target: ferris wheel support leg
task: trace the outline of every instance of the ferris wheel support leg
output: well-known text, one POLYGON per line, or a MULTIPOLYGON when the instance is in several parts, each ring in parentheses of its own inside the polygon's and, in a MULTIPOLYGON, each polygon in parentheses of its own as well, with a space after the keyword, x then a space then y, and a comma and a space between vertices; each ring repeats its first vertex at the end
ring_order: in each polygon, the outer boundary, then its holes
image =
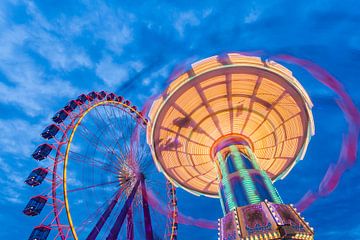
POLYGON ((127 240, 134 240, 134 229, 133 216, 132 207, 130 207, 129 211, 128 209, 127 218, 127 240))
POLYGON ((150 213, 149 209, 148 200, 146 189, 144 176, 142 174, 141 181, 142 196, 143 206, 144 218, 145 222, 146 240, 153 240, 153 234, 151 220, 150 213))
POLYGON ((140 183, 140 179, 138 179, 135 184, 128 198, 127 198, 125 203, 113 226, 109 234, 106 239, 109 240, 115 240, 117 239, 123 223, 131 205, 137 191, 138 187, 140 183))
POLYGON ((97 236, 101 230, 106 221, 110 215, 112 211, 116 205, 120 196, 121 191, 117 192, 114 197, 111 201, 111 202, 103 214, 100 218, 95 226, 90 233, 86 239, 87 240, 95 240, 97 236))

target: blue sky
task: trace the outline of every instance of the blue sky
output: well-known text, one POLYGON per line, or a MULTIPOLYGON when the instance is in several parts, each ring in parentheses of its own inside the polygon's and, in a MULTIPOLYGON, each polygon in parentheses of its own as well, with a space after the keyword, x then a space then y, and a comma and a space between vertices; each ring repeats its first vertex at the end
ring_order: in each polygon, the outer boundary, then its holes
MULTIPOLYGON (((1 238, 25 239, 41 218, 30 219, 22 215, 21 211, 32 193, 23 183, 24 178, 37 166, 30 156, 37 144, 41 143, 40 132, 50 121, 50 117, 70 99, 84 92, 95 90, 112 91, 125 96, 140 106, 152 95, 160 92, 166 85, 167 78, 177 64, 186 64, 199 59, 228 51, 264 51, 267 55, 288 54, 313 61, 325 68, 340 80, 356 105, 360 106, 360 80, 360 30, 359 1, 198 1, 105 1, 33 1, 4 0, 0 2, 0 188, 0 211, 1 238)), ((335 94, 298 67, 287 65, 307 90, 315 105, 314 110, 316 133, 311 142, 304 161, 300 162, 285 180, 275 183, 285 202, 296 203, 310 189, 316 190, 330 163, 336 162, 343 134, 346 130, 346 122, 334 99, 335 94)), ((317 239, 360 239, 360 222, 358 218, 360 207, 359 162, 345 173, 335 191, 326 198, 320 199, 303 213, 316 231, 317 239)), ((184 214, 214 220, 220 216, 221 210, 217 200, 195 197, 179 190, 179 208, 184 214)), ((180 225, 180 239, 217 239, 217 232, 180 225)))

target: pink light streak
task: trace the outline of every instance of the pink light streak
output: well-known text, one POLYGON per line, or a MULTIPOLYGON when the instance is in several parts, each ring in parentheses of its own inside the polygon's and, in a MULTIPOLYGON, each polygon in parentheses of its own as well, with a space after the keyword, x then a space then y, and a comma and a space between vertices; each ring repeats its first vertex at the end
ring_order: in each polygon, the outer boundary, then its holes
MULTIPOLYGON (((348 124, 348 132, 344 134, 340 153, 337 162, 330 164, 324 177, 319 185, 317 190, 314 191, 310 190, 300 199, 296 205, 299 211, 302 211, 306 209, 320 197, 326 197, 334 191, 338 185, 341 178, 345 171, 353 167, 357 158, 357 146, 360 129, 360 114, 349 95, 348 95, 339 81, 327 71, 316 64, 306 60, 287 55, 279 55, 271 57, 270 59, 282 61, 300 66, 310 73, 314 78, 335 92, 339 98, 335 101, 343 112, 348 124)), ((189 225, 210 229, 216 229, 217 225, 216 222, 203 219, 195 219, 190 216, 187 216, 181 213, 178 213, 178 219, 179 223, 189 225)), ((160 203, 153 193, 149 192, 149 203, 159 213, 167 216, 166 204, 160 203)), ((185 62, 174 69, 167 83, 170 83, 179 74, 180 70, 183 70, 187 67, 185 62)), ((153 102, 158 96, 152 96, 145 104, 142 112, 145 116, 153 102)), ((247 56, 258 56, 263 55, 263 51, 257 51, 253 52, 238 52, 247 56)))
MULTIPOLYGON (((188 225, 190 225, 202 228, 211 229, 216 229, 217 227, 217 222, 203 219, 196 219, 192 217, 188 216, 185 215, 179 212, 178 213, 178 223, 188 225)), ((167 204, 165 203, 160 202, 153 193, 149 190, 148 191, 148 200, 151 207, 161 214, 167 217, 168 213, 167 204)))
POLYGON ((357 146, 359 134, 360 122, 360 114, 349 95, 348 95, 339 81, 327 71, 314 63, 310 62, 310 61, 298 58, 288 55, 279 55, 274 57, 272 59, 283 61, 303 67, 307 71, 317 80, 335 92, 339 97, 336 101, 338 105, 341 109, 348 123, 348 131, 345 135, 344 133, 340 154, 336 163, 330 164, 324 177, 319 185, 317 190, 313 191, 309 190, 300 200, 296 205, 299 211, 303 211, 307 208, 320 197, 326 197, 334 191, 338 185, 341 178, 345 171, 353 167, 357 158, 357 146))

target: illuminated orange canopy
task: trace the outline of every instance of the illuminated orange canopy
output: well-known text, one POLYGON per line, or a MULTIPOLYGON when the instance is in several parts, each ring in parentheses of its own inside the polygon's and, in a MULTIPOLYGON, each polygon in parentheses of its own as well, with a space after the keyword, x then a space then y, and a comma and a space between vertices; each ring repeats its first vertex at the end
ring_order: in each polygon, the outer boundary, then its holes
POLYGON ((314 132, 313 120, 311 111, 312 103, 305 91, 289 70, 279 64, 272 61, 263 62, 260 58, 245 56, 233 52, 222 56, 214 56, 193 64, 191 69, 174 80, 160 98, 155 100, 149 114, 150 120, 147 137, 155 161, 159 170, 163 172, 172 182, 195 194, 201 194, 213 197, 218 197, 218 183, 217 172, 212 155, 213 145, 228 135, 240 136, 246 140, 256 156, 260 167, 265 170, 272 180, 285 176, 300 158, 302 159, 309 141, 314 132))

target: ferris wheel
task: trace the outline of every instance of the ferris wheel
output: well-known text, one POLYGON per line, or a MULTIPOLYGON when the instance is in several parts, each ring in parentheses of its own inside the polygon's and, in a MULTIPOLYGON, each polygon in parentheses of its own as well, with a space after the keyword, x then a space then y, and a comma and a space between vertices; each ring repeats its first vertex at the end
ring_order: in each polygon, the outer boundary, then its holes
POLYGON ((149 148, 146 142, 146 126, 148 121, 138 109, 129 101, 113 93, 103 91, 82 94, 77 98, 69 101, 67 105, 56 113, 52 119, 54 123, 48 125, 40 135, 47 141, 37 147, 32 156, 41 166, 32 171, 24 183, 34 188, 38 193, 31 198, 23 211, 25 215, 32 216, 43 215, 42 221, 34 228, 30 235, 29 240, 63 239, 129 239, 177 239, 177 203, 175 187, 158 172, 153 162, 149 148))

